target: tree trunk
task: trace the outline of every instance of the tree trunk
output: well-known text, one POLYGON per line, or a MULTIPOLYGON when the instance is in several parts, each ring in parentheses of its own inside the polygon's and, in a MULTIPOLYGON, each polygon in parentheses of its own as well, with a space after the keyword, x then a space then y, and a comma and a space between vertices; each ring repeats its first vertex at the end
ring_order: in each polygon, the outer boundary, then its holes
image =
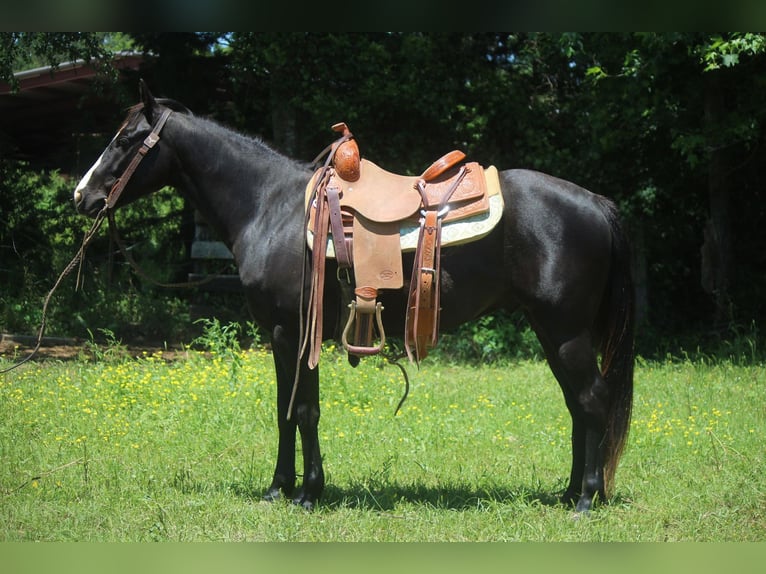
POLYGON ((285 89, 279 79, 282 74, 280 71, 275 71, 271 86, 271 105, 273 138, 274 144, 279 151, 291 157, 295 157, 297 149, 297 143, 296 130, 297 130, 295 109, 291 106, 289 94, 285 93, 285 89))
POLYGON ((715 305, 714 320, 717 324, 730 322, 732 318, 732 303, 730 298, 731 250, 731 225, 729 211, 729 198, 728 163, 725 145, 715 137, 722 127, 722 119, 726 112, 722 86, 719 72, 708 72, 705 77, 705 125, 710 153, 708 164, 708 187, 709 217, 704 230, 704 242, 701 250, 702 258, 702 285, 704 290, 713 296, 715 305))

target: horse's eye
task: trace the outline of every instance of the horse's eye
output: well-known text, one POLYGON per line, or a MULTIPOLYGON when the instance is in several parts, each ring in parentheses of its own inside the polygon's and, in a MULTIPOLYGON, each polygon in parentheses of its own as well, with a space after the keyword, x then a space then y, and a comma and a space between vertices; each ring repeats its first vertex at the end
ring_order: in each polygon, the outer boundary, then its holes
POLYGON ((128 138, 124 136, 118 138, 116 144, 120 147, 124 147, 128 146, 130 142, 128 138))

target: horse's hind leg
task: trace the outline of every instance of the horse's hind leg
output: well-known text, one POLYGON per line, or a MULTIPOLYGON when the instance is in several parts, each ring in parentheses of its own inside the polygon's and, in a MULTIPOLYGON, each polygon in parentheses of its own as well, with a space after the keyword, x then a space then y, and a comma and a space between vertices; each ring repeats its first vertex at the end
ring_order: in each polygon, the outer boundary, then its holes
POLYGON ((559 343, 551 343, 549 338, 544 344, 549 364, 561 387, 572 419, 572 465, 568 487, 562 497, 563 501, 569 503, 576 502, 576 511, 581 512, 590 510, 596 499, 605 500, 604 466, 608 400, 608 390, 600 372, 590 333, 586 329, 578 335, 559 343))

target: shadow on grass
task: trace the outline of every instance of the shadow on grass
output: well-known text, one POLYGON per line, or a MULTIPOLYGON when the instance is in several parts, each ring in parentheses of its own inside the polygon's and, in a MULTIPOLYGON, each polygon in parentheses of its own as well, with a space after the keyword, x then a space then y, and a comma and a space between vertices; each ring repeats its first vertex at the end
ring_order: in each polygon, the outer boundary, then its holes
POLYGON ((373 487, 363 484, 355 484, 345 488, 332 485, 327 486, 320 502, 322 506, 333 508, 348 508, 383 511, 393 510, 398 504, 405 503, 429 506, 438 509, 462 511, 479 508, 490 503, 555 506, 561 505, 559 494, 538 488, 477 487, 469 484, 454 484, 430 486, 415 484, 402 484, 392 483, 373 487))
MULTIPOLYGON (((438 509, 463 511, 479 508, 490 504, 539 505, 550 507, 565 506, 560 500, 560 492, 554 492, 539 488, 529 489, 521 486, 517 488, 493 487, 478 487, 467 484, 458 484, 430 486, 414 484, 399 484, 394 482, 373 487, 360 483, 342 487, 331 484, 327 485, 319 503, 319 507, 334 510, 345 508, 376 511, 391 511, 403 503, 407 504, 421 505, 438 509)), ((228 485, 228 490, 241 498, 254 501, 260 501, 266 489, 241 483, 228 485)))
MULTIPOLYGON (((561 501, 563 486, 559 489, 553 486, 549 489, 538 483, 534 486, 520 485, 515 487, 495 486, 478 487, 467 483, 457 483, 441 485, 401 484, 394 481, 372 485, 357 482, 347 486, 327 485, 317 508, 330 510, 353 509, 366 511, 389 512, 404 504, 409 504, 442 510, 465 511, 485 508, 496 504, 518 506, 538 506, 573 510, 573 507, 561 501)), ((251 482, 220 482, 211 487, 216 491, 231 494, 249 502, 264 502, 265 484, 255 484, 251 482)), ((210 492, 211 484, 183 481, 174 481, 174 487, 186 493, 210 492)), ((617 491, 605 504, 598 502, 595 508, 632 506, 633 498, 617 491)))
MULTIPOLYGON (((459 483, 455 484, 430 486, 414 484, 401 484, 393 483, 372 487, 362 484, 355 484, 345 488, 328 484, 319 505, 334 509, 347 508, 367 510, 390 511, 402 503, 428 506, 437 509, 462 511, 482 508, 494 504, 505 504, 519 506, 540 506, 574 510, 573 504, 566 503, 561 500, 564 491, 563 484, 560 490, 554 488, 548 489, 537 483, 533 488, 521 484, 515 488, 499 486, 478 487, 474 485, 459 483)), ((624 506, 632 504, 632 500, 617 492, 605 504, 597 502, 595 508, 624 506)))

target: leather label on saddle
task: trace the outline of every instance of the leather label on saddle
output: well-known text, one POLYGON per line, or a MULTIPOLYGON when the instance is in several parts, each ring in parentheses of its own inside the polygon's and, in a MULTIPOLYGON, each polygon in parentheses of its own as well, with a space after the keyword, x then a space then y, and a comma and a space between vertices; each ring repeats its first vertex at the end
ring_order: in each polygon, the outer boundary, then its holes
POLYGON ((354 217, 353 232, 353 250, 355 263, 354 270, 357 288, 364 287, 372 287, 376 289, 399 289, 403 287, 403 272, 401 252, 399 248, 399 235, 397 226, 389 223, 381 223, 369 220, 358 214, 354 217))

